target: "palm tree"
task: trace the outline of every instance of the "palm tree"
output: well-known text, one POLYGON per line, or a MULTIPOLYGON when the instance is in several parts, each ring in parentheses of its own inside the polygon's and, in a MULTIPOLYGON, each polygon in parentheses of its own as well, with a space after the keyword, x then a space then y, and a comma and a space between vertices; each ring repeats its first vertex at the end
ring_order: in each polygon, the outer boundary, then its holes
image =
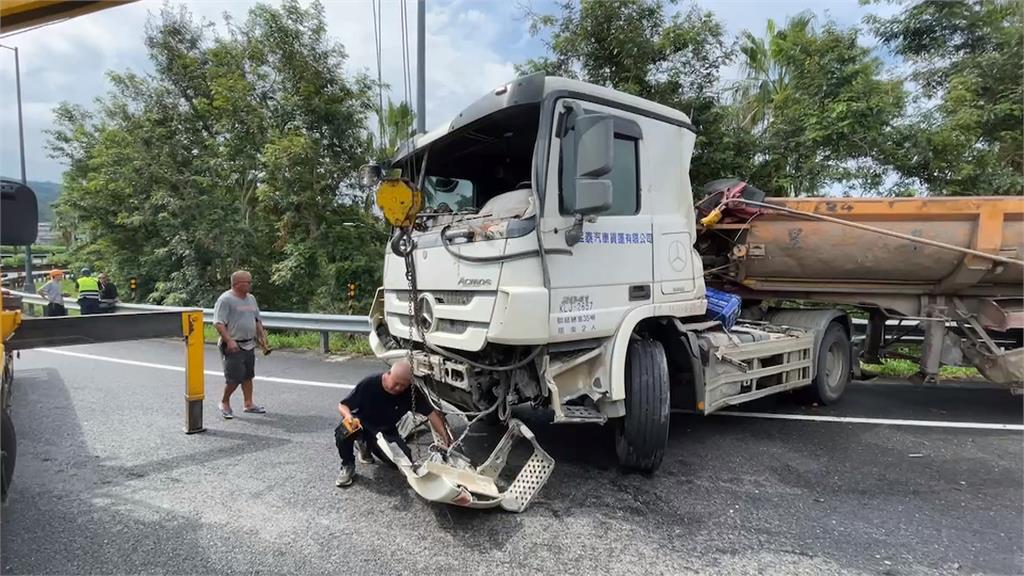
POLYGON ((761 131, 771 122, 771 109, 773 101, 786 90, 790 81, 790 72, 781 58, 786 46, 792 39, 813 34, 813 13, 803 12, 787 20, 785 27, 779 30, 774 20, 768 19, 765 37, 760 38, 745 30, 741 35, 739 49, 742 55, 742 69, 746 78, 738 81, 731 89, 739 106, 741 126, 751 130, 761 131))
POLYGON ((400 145, 414 134, 414 128, 415 114, 407 102, 402 102, 396 105, 389 99, 383 113, 378 110, 378 121, 383 129, 383 140, 377 142, 377 153, 382 160, 389 161, 393 159, 400 145))
MULTIPOLYGON (((394 160, 400 146, 407 140, 415 135, 415 113, 407 102, 400 102, 397 106, 389 97, 386 107, 382 110, 376 110, 378 122, 378 134, 368 134, 369 141, 377 161, 383 166, 390 166, 391 161, 394 160)), ((372 194, 368 194, 363 201, 364 207, 369 213, 372 209, 374 199, 372 194)), ((431 197, 429 190, 423 190, 429 204, 431 197)))

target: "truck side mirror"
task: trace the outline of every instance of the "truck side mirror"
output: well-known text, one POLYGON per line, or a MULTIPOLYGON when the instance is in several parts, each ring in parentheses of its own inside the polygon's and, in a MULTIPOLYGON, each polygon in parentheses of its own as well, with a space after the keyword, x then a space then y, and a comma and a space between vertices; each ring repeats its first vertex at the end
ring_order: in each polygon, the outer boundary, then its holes
POLYGON ((607 211, 612 205, 612 186, 610 180, 595 180, 577 179, 576 186, 576 197, 574 213, 580 216, 594 215, 607 211))
POLYGON ((602 178, 611 172, 613 165, 613 118, 605 114, 589 114, 578 117, 574 128, 576 160, 575 197, 573 204, 573 212, 580 215, 597 214, 608 210, 612 204, 612 184, 610 180, 602 178))
POLYGON ((371 164, 373 163, 364 165, 360 169, 360 181, 363 186, 369 188, 374 188, 383 180, 384 176, 383 168, 378 164, 371 164))
POLYGON ((565 233, 566 242, 571 247, 581 240, 584 217, 606 212, 613 204, 613 187, 610 179, 604 178, 612 171, 614 159, 614 118, 607 114, 585 112, 578 102, 565 103, 566 111, 559 120, 558 133, 561 140, 562 171, 568 172, 563 175, 562 188, 564 207, 575 216, 574 224, 565 233))

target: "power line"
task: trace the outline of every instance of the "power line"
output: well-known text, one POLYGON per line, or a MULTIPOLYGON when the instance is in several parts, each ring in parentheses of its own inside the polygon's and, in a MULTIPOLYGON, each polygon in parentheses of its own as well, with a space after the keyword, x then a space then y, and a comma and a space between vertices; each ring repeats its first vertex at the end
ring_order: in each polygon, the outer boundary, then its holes
POLYGON ((411 109, 411 104, 409 94, 408 67, 409 69, 408 44, 408 34, 406 14, 406 0, 401 0, 399 5, 400 9, 401 48, 402 54, 402 71, 403 93, 403 99, 407 106, 411 109))
POLYGON ((410 54, 409 23, 407 8, 408 4, 407 0, 402 0, 401 4, 403 21, 403 30, 405 57, 406 65, 404 69, 406 92, 406 100, 410 110, 414 110, 412 99, 413 87, 412 89, 411 72, 412 62, 410 54))
POLYGON ((381 36, 381 25, 382 15, 379 11, 378 6, 378 0, 371 0, 377 69, 378 86, 378 129, 380 146, 383 148, 386 144, 385 135, 385 113, 383 105, 382 61, 381 36))

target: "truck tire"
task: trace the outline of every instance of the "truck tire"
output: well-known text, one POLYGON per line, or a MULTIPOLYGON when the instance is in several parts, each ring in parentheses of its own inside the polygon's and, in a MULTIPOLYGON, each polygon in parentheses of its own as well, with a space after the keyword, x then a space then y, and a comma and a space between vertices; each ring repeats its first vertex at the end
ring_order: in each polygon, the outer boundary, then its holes
POLYGON ((0 501, 6 502, 11 484, 15 466, 16 456, 16 438, 13 423, 8 411, 4 410, 0 412, 0 452, 0 487, 0 501))
POLYGON ((816 366, 816 375, 811 385, 806 390, 806 396, 808 400, 824 405, 832 404, 839 400, 851 379, 852 374, 851 359, 851 342, 845 328, 837 322, 831 322, 826 330, 821 340, 817 351, 816 366))
POLYGON ((619 419, 616 429, 616 450, 620 466, 646 472, 653 472, 660 466, 668 441, 670 418, 669 378, 665 350, 660 342, 649 340, 633 340, 629 344, 626 366, 626 405, 625 416, 619 419))

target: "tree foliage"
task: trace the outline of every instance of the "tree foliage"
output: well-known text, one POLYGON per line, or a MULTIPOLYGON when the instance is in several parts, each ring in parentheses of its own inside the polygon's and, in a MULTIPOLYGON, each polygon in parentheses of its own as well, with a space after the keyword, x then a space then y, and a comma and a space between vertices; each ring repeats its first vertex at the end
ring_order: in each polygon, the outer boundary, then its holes
POLYGON ((780 25, 769 20, 763 32, 742 31, 734 51, 714 16, 693 6, 676 11, 671 0, 591 0, 559 4, 557 14, 526 13, 533 33, 542 37, 549 54, 522 64, 520 72, 541 70, 616 88, 690 112, 701 129, 690 174, 695 183, 723 176, 744 177, 776 195, 817 195, 838 189, 872 192, 906 193, 910 189, 929 194, 1020 194, 1024 185, 1022 135, 1024 96, 1024 16, 1019 3, 1008 1, 929 1, 911 4, 890 18, 867 17, 868 24, 884 46, 910 66, 909 76, 900 77, 898 60, 890 69, 862 40, 860 30, 826 22, 820 26, 805 12, 780 25), (731 85, 720 83, 718 71, 735 53, 743 77, 731 85), (916 91, 909 99, 905 86, 916 91))
POLYGON ((549 54, 526 62, 516 68, 520 74, 540 71, 610 87, 691 113, 700 125, 703 134, 696 144, 690 177, 696 184, 725 175, 744 175, 749 171, 753 142, 749 135, 732 133, 728 129, 729 115, 719 111, 719 69, 733 60, 734 52, 721 23, 712 13, 692 6, 683 11, 670 13, 675 0, 595 0, 579 3, 568 0, 559 4, 558 14, 526 13, 532 35, 541 36, 549 54))
POLYGON ((878 160, 878 151, 888 143, 889 128, 900 116, 904 108, 905 96, 901 81, 883 78, 883 63, 858 42, 858 31, 854 28, 842 29, 828 22, 818 31, 814 26, 812 17, 805 14, 792 19, 780 28, 770 19, 762 38, 745 31, 741 40, 742 65, 748 76, 733 87, 739 120, 735 130, 752 130, 759 144, 753 173, 754 181, 772 193, 782 195, 821 194, 832 185, 844 185, 876 191, 882 186, 888 168, 878 160))
POLYGON ((389 99, 383 111, 378 111, 377 115, 380 134, 375 142, 377 157, 382 163, 393 160, 401 144, 414 135, 415 113, 407 102, 400 102, 397 106, 389 99))
POLYGON ((718 69, 731 58, 732 52, 726 41, 721 23, 711 13, 692 6, 686 11, 669 15, 666 2, 655 0, 629 0, 577 2, 566 0, 559 5, 560 15, 527 13, 532 34, 546 34, 545 44, 552 56, 530 60, 516 69, 521 73, 540 71, 608 86, 661 103, 683 107, 692 101, 712 94, 718 78, 718 69))
POLYGON ((867 18, 876 35, 910 66, 909 79, 919 86, 910 114, 895 128, 888 151, 888 159, 904 178, 907 185, 919 183, 934 195, 970 195, 1021 194, 1024 189, 1024 150, 1022 146, 1022 126, 1024 122, 1024 13, 1019 1, 963 0, 959 1, 926 1, 910 5, 891 18, 867 18))
POLYGON ((520 71, 543 70, 608 86, 690 112, 701 129, 691 169, 691 180, 697 183, 732 175, 756 182, 772 195, 821 194, 831 185, 855 180, 864 187, 875 188, 881 184, 885 171, 874 156, 879 138, 903 107, 901 82, 881 79, 882 63, 858 43, 858 33, 828 24, 818 32, 809 16, 801 15, 780 28, 770 21, 764 37, 745 32, 738 43, 739 62, 748 77, 731 86, 722 86, 718 71, 735 58, 737 50, 726 38, 722 25, 712 14, 693 6, 672 13, 673 2, 665 0, 592 0, 580 3, 562 3, 558 15, 527 13, 533 33, 543 36, 549 55, 526 62, 520 71))
POLYGON ((743 73, 747 77, 737 81, 732 90, 739 104, 738 111, 741 115, 740 127, 750 130, 764 129, 769 126, 774 100, 790 89, 796 73, 792 68, 792 59, 786 57, 795 45, 806 42, 812 32, 813 15, 802 13, 788 21, 781 30, 772 18, 767 21, 765 37, 761 37, 745 29, 740 35, 739 51, 742 56, 741 61, 743 73))
POLYGON ((212 24, 194 19, 184 7, 166 7, 146 26, 145 41, 154 70, 146 76, 124 71, 109 73, 111 89, 92 111, 65 103, 57 107, 55 128, 49 133, 51 154, 67 163, 63 194, 57 208, 59 225, 73 230, 79 242, 74 251, 79 261, 115 273, 115 277, 138 276, 141 291, 152 301, 174 304, 209 304, 227 285, 230 271, 243 267, 253 271, 258 295, 265 307, 284 310, 339 310, 347 282, 357 282, 364 297, 379 284, 383 229, 361 206, 365 192, 357 187, 357 170, 372 154, 366 135, 367 116, 373 109, 373 84, 365 75, 343 75, 346 56, 342 46, 328 37, 321 5, 305 8, 290 0, 277 8, 257 4, 242 23, 227 19, 227 34, 217 34, 212 24))

